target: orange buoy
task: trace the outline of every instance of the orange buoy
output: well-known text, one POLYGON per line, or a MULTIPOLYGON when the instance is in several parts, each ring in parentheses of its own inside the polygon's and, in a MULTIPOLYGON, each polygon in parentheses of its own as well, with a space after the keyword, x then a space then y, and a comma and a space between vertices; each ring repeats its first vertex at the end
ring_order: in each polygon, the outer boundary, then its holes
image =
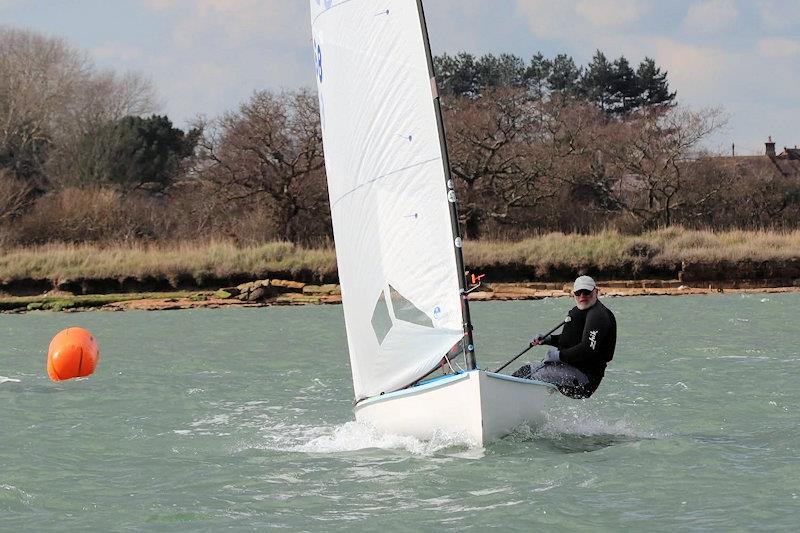
POLYGON ((49 346, 47 360, 47 372, 50 379, 56 381, 88 376, 94 372, 99 356, 99 351, 96 341, 90 332, 80 327, 71 327, 61 331, 53 337, 49 346))

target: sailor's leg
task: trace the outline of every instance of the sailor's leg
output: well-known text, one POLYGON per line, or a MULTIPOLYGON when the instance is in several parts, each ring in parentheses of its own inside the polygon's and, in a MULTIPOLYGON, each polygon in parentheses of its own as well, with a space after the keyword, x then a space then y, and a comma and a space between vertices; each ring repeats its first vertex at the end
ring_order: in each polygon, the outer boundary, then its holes
POLYGON ((521 367, 512 374, 513 377, 517 377, 526 379, 530 379, 533 367, 529 362, 521 367))
POLYGON ((530 379, 538 380, 556 385, 564 395, 575 398, 584 398, 589 396, 593 393, 588 376, 576 368, 568 364, 558 362, 545 364, 533 369, 530 375, 530 379))

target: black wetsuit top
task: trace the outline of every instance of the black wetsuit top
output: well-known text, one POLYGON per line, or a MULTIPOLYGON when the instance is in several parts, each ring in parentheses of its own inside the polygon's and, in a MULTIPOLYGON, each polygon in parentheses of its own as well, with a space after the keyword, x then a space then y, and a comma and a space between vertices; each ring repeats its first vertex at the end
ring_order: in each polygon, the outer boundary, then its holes
POLYGON ((616 321, 613 313, 598 300, 593 306, 585 310, 581 310, 576 306, 568 312, 571 321, 565 324, 560 335, 553 335, 551 340, 547 344, 558 347, 561 361, 577 368, 589 377, 591 392, 595 390, 603 378, 607 363, 612 360, 616 344, 616 321))

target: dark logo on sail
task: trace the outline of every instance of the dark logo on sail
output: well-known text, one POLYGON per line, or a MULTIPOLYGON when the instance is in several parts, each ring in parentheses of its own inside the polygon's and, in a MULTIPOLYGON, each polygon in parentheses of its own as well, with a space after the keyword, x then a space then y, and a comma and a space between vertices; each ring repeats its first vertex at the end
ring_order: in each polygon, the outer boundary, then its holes
POLYGON ((316 73, 320 87, 318 93, 319 103, 320 119, 323 130, 325 127, 325 109, 324 100, 321 88, 323 80, 323 63, 321 46, 315 37, 313 40, 313 48, 314 52, 316 73))
MULTIPOLYGON (((425 327, 433 328, 433 322, 428 316, 389 284, 388 290, 382 290, 376 302, 372 316, 371 323, 379 344, 382 344, 394 325, 398 321, 411 323, 425 327), (387 292, 390 297, 387 302, 387 292)), ((441 315, 441 309, 437 306, 433 313, 441 315)))
POLYGON ((321 46, 314 40, 315 63, 317 76, 320 83, 322 83, 323 79, 322 56, 321 46))

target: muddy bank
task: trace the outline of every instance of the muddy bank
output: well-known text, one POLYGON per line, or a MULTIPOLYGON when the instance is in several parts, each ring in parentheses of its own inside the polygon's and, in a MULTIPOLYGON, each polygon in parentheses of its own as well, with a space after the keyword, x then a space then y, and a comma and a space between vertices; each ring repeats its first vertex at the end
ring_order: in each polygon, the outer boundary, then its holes
MULTIPOLYGON (((252 302, 229 299, 211 298, 199 301, 187 298, 162 300, 144 299, 121 302, 105 305, 104 310, 158 310, 204 308, 215 308, 235 306, 242 307, 259 307, 277 305, 336 304, 341 302, 341 295, 324 295, 314 296, 298 294, 289 294, 274 299, 252 302)), ((682 285, 678 287, 622 287, 602 289, 602 297, 689 295, 715 294, 728 292, 741 293, 769 293, 800 292, 800 287, 756 287, 752 288, 690 287, 682 285)), ((492 291, 475 291, 469 295, 470 301, 494 301, 527 300, 567 297, 571 295, 568 290, 556 289, 542 289, 522 287, 514 284, 500 284, 494 286, 492 291)))
MULTIPOLYGON (((800 285, 800 259, 761 261, 683 261, 677 264, 654 264, 644 258, 640 261, 626 261, 614 266, 606 266, 601 269, 591 265, 553 265, 538 274, 532 266, 522 263, 490 264, 468 268, 472 273, 484 274, 487 282, 495 284, 562 284, 570 282, 577 273, 587 273, 608 286, 655 285, 666 282, 669 286, 690 285, 700 287, 710 285, 728 287, 788 287, 800 285)), ((256 273, 242 273, 225 278, 209 277, 198 278, 188 275, 169 277, 155 275, 141 278, 132 277, 69 279, 24 279, 0 280, 0 296, 36 296, 51 291, 59 291, 76 295, 120 294, 184 291, 213 291, 223 287, 233 287, 257 279, 282 279, 309 285, 315 284, 326 285, 339 283, 335 273, 323 275, 317 272, 300 270, 291 272, 283 271, 256 273)))
MULTIPOLYGON (((115 278, 83 278, 66 280, 38 279, 32 278, 0 281, 0 295, 19 296, 32 296, 51 291, 57 291, 79 295, 116 294, 185 291, 211 291, 248 282, 254 279, 253 274, 241 274, 224 278, 211 277, 195 278, 188 275, 169 278, 153 276, 140 278, 129 277, 115 278)), ((322 276, 308 271, 294 272, 277 271, 268 273, 265 277, 277 279, 289 279, 303 283, 338 283, 336 276, 322 276)))
MULTIPOLYGON (((341 303, 340 287, 335 284, 308 284, 294 280, 264 279, 211 291, 193 291, 122 293, 99 295, 77 295, 66 291, 54 290, 34 296, 0 296, 0 312, 17 313, 36 311, 62 311, 67 312, 97 309, 112 311, 129 310, 162 310, 229 307, 259 307, 279 305, 334 304, 341 303)), ((659 295, 695 295, 734 292, 772 293, 800 291, 800 283, 781 285, 769 280, 743 280, 694 283, 677 280, 649 280, 600 281, 598 286, 605 297, 659 295)), ((523 300, 570 296, 571 283, 557 282, 517 282, 513 283, 484 283, 469 295, 470 301, 523 300)))

